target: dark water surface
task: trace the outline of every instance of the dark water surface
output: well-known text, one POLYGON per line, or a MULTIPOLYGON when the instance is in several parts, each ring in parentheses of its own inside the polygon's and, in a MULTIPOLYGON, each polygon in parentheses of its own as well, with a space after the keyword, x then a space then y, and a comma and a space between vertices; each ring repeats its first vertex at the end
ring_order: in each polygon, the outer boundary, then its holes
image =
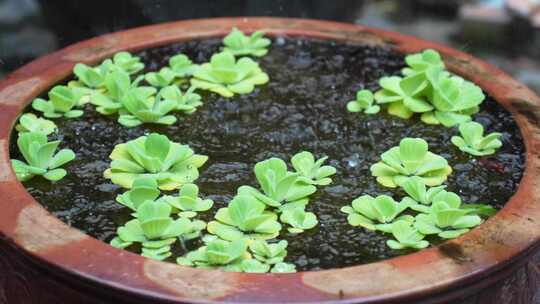
MULTIPOLYGON (((114 146, 150 132, 159 132, 178 142, 190 145, 197 153, 208 155, 209 159, 197 181, 202 194, 216 201, 213 209, 200 215, 200 219, 210 220, 217 209, 226 205, 240 185, 257 185, 252 169, 256 162, 275 156, 287 160, 298 151, 307 150, 319 156, 328 155, 330 164, 338 168, 332 184, 321 188, 313 195, 308 210, 317 214, 320 224, 315 228, 295 237, 284 230, 280 237, 289 241, 287 261, 297 264, 298 270, 312 270, 342 267, 371 262, 406 253, 392 250, 385 245, 388 236, 347 225, 346 215, 338 210, 362 194, 389 194, 400 200, 402 191, 381 187, 370 174, 369 167, 378 160, 381 153, 398 144, 403 137, 421 137, 429 142, 430 150, 445 157, 454 170, 447 182, 448 190, 457 192, 466 203, 488 203, 501 208, 515 191, 521 178, 525 159, 521 135, 510 114, 490 98, 485 101, 475 119, 490 131, 503 132, 503 146, 493 157, 475 158, 461 152, 449 142, 458 130, 423 124, 418 119, 404 120, 382 113, 370 116, 346 111, 345 104, 354 97, 357 90, 364 88, 376 91, 380 77, 399 73, 403 65, 403 56, 388 49, 305 40, 294 40, 278 38, 274 42, 268 55, 259 60, 262 67, 270 77, 270 82, 257 88, 252 94, 226 99, 214 94, 199 91, 206 104, 190 117, 177 114, 179 121, 173 126, 146 125, 130 129, 118 125, 116 118, 101 115, 88 106, 82 119, 57 121, 63 146, 76 151, 77 159, 65 166, 69 173, 66 178, 54 184, 37 177, 25 184, 30 193, 49 210, 65 222, 107 242, 114 236, 116 228, 130 219, 130 210, 115 202, 116 195, 124 191, 101 176, 109 163, 108 157, 114 146)), ((181 51, 198 63, 206 62, 220 48, 220 39, 178 44, 144 51, 139 54, 147 65, 147 71, 156 70, 167 64, 169 57, 181 51)), ((198 240, 186 245, 192 250, 200 245, 198 240)), ((187 250, 179 246, 174 251, 181 256, 187 250)), ((19 156, 12 142, 13 158, 19 156)))

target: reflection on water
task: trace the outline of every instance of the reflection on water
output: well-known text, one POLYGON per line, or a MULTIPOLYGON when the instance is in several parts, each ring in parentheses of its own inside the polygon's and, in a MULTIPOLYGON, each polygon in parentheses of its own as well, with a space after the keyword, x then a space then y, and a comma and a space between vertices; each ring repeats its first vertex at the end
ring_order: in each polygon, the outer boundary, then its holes
POLYGON ((229 16, 281 16, 325 19, 357 23, 400 32, 443 43, 474 54, 500 67, 540 92, 540 63, 537 59, 540 42, 538 33, 523 12, 515 13, 504 7, 511 6, 510 0, 461 1, 457 0, 438 1, 434 0, 387 0, 371 1, 341 0, 280 0, 274 1, 240 0, 221 1, 203 0, 193 1, 141 0, 96 1, 74 0, 66 1, 56 0, 0 0, 0 77, 35 58, 75 42, 105 33, 143 25, 184 19, 229 16))

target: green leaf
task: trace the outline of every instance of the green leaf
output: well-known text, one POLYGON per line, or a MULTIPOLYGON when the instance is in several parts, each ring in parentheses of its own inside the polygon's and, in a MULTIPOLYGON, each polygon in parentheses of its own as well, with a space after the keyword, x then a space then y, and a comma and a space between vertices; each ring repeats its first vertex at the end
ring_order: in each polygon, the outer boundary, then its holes
MULTIPOLYGON (((329 166, 321 166, 326 161, 327 157, 323 157, 316 161, 312 153, 306 151, 302 151, 294 155, 291 159, 291 163, 296 172, 300 174, 304 178, 301 180, 310 184, 319 185, 328 185, 332 180, 328 177, 336 173, 336 168, 329 166)), ((303 196, 305 196, 312 193, 308 193, 303 196)))
POLYGON ((296 266, 293 264, 281 262, 274 265, 271 270, 272 273, 292 273, 296 272, 296 266))
POLYGON ((202 166, 208 158, 205 156, 197 155, 187 146, 172 142, 169 139, 158 134, 146 136, 142 136, 125 144, 120 144, 116 146, 110 156, 113 161, 110 168, 105 171, 104 176, 112 180, 112 182, 126 188, 131 188, 134 180, 142 175, 153 179, 158 183, 158 187, 163 190, 171 190, 180 188, 181 185, 192 182, 199 177, 198 168, 202 166), (151 138, 149 144, 145 144, 148 138, 151 138))
POLYGON ((372 228, 371 221, 377 221, 380 223, 389 223, 408 207, 407 205, 398 203, 390 197, 385 195, 381 195, 374 198, 368 195, 364 195, 352 201, 352 210, 347 208, 344 211, 350 214, 350 220, 353 225, 360 225, 369 229, 372 228), (354 214, 359 214, 355 216, 351 216, 354 214), (368 222, 364 219, 370 220, 368 222))
POLYGON ((410 222, 400 220, 392 224, 392 234, 397 240, 391 240, 387 242, 387 245, 393 249, 413 248, 418 249, 426 248, 430 244, 424 240, 423 241, 424 235, 419 232, 416 228, 412 226, 410 222))
POLYGON ((498 139, 501 137, 501 133, 492 133, 484 137, 484 130, 481 124, 474 122, 466 122, 459 125, 460 136, 453 136, 450 141, 462 151, 477 156, 482 156, 495 153, 496 149, 502 146, 502 142, 498 139))
POLYGON ((35 110, 42 112, 45 117, 50 118, 59 118, 57 117, 73 118, 81 116, 83 112, 79 110, 73 110, 74 107, 77 106, 81 97, 79 94, 74 93, 74 89, 66 86, 59 85, 52 88, 48 93, 49 101, 38 98, 33 101, 32 106, 35 110))
POLYGON ((241 267, 243 272, 252 273, 265 273, 269 271, 270 270, 270 266, 259 261, 255 259, 246 259, 248 260, 243 260, 241 263, 241 267))
POLYGON ((239 31, 235 26, 230 33, 223 39, 224 50, 229 52, 236 56, 243 55, 252 55, 258 57, 264 56, 268 52, 267 47, 271 44, 271 40, 263 37, 264 33, 260 31, 255 32, 250 36, 246 36, 243 32, 239 31))
POLYGON ((44 133, 28 132, 22 132, 17 141, 17 145, 27 164, 16 160, 12 161, 16 173, 19 180, 25 181, 36 175, 41 175, 49 180, 56 181, 62 178, 66 175, 66 171, 57 168, 74 159, 75 155, 71 150, 67 149, 62 150, 55 156, 55 152, 60 142, 58 141, 48 142, 47 137, 44 133))
POLYGON ((319 224, 315 214, 311 212, 307 212, 303 209, 299 208, 290 208, 283 211, 280 216, 280 220, 284 223, 289 224, 293 228, 299 233, 312 228, 319 224))
POLYGON ((191 85, 194 87, 212 91, 228 98, 233 96, 236 93, 244 94, 249 93, 253 90, 255 85, 260 85, 268 82, 268 75, 261 70, 258 64, 249 58, 242 58, 236 61, 232 53, 225 51, 213 55, 210 62, 201 65, 194 73, 194 78, 191 79, 191 85))
POLYGON ((56 132, 58 128, 54 122, 43 118, 39 118, 35 115, 31 113, 24 113, 19 119, 19 124, 16 126, 16 130, 20 132, 27 132, 42 133, 46 135, 56 132))
POLYGON ((443 183, 452 170, 445 159, 428 151, 427 142, 419 138, 406 138, 400 141, 399 147, 394 147, 385 152, 381 156, 381 161, 371 166, 370 170, 373 176, 377 177, 377 181, 387 187, 395 187, 405 182, 409 177, 416 176, 420 177, 427 186, 436 186, 443 183))
POLYGON ((359 90, 356 95, 356 100, 349 101, 347 104, 347 110, 350 112, 360 112, 362 111, 367 114, 374 114, 378 112, 381 107, 374 105, 374 100, 373 93, 368 90, 359 90))

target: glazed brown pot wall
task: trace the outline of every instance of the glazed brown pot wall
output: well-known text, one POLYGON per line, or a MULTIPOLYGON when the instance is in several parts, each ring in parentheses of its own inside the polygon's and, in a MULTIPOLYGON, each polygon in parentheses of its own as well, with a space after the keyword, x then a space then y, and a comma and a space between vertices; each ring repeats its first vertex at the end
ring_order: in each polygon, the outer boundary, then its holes
POLYGON ((527 257, 537 250, 540 242, 540 99, 531 91, 496 68, 461 52, 433 43, 402 35, 349 24, 298 19, 256 18, 226 18, 186 21, 156 25, 110 34, 85 41, 39 59, 16 71, 0 82, 0 232, 4 243, 12 244, 11 255, 23 255, 38 269, 51 273, 56 280, 88 292, 136 301, 150 298, 155 301, 182 302, 237 301, 242 302, 303 302, 316 301, 368 303, 394 301, 436 301, 458 297, 487 285, 527 261, 527 257), (338 269, 290 274, 245 274, 196 269, 150 260, 126 251, 116 249, 66 225, 50 214, 28 194, 11 169, 9 155, 9 136, 19 114, 32 99, 71 74, 74 63, 94 64, 120 50, 137 50, 186 40, 222 36, 228 33, 233 25, 247 32, 263 30, 270 36, 301 36, 353 43, 388 46, 398 51, 408 53, 432 47, 441 53, 449 69, 479 85, 512 113, 524 137, 526 149, 526 168, 517 192, 499 213, 474 230, 445 244, 408 255, 369 264, 338 269))

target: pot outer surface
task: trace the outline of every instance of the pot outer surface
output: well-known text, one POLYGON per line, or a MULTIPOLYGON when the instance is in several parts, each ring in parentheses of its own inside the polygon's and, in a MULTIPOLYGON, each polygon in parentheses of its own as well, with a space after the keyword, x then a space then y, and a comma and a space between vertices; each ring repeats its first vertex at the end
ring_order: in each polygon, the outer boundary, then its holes
POLYGON ((23 250, 31 259, 73 284, 73 275, 88 279, 92 286, 107 284, 117 296, 129 294, 158 299, 200 301, 216 300, 235 301, 342 301, 368 302, 387 300, 412 300, 429 297, 434 300, 464 295, 451 292, 452 288, 465 283, 470 288, 461 290, 467 293, 498 278, 536 249, 540 232, 538 183, 539 161, 539 100, 536 95, 498 70, 465 54, 435 44, 396 34, 345 24, 307 20, 260 18, 238 19, 222 19, 190 21, 152 26, 104 36, 86 41, 40 59, 15 72, 0 84, 0 138, 2 161, 0 165, 0 196, 5 198, 5 213, 0 216, 0 230, 5 239, 23 250), (245 31, 263 29, 271 35, 304 36, 350 42, 389 46, 403 52, 415 52, 427 48, 434 48, 440 51, 450 69, 479 85, 513 114, 525 139, 527 160, 524 177, 518 190, 501 212, 478 228, 463 236, 438 247, 377 263, 340 269, 284 275, 262 275, 229 273, 185 268, 148 260, 130 253, 117 250, 64 225, 38 205, 16 180, 9 164, 8 137, 16 116, 31 99, 70 74, 73 65, 78 62, 95 63, 119 50, 134 50, 184 40, 225 35, 233 25, 245 31), (495 273, 488 279, 480 279, 495 273))

